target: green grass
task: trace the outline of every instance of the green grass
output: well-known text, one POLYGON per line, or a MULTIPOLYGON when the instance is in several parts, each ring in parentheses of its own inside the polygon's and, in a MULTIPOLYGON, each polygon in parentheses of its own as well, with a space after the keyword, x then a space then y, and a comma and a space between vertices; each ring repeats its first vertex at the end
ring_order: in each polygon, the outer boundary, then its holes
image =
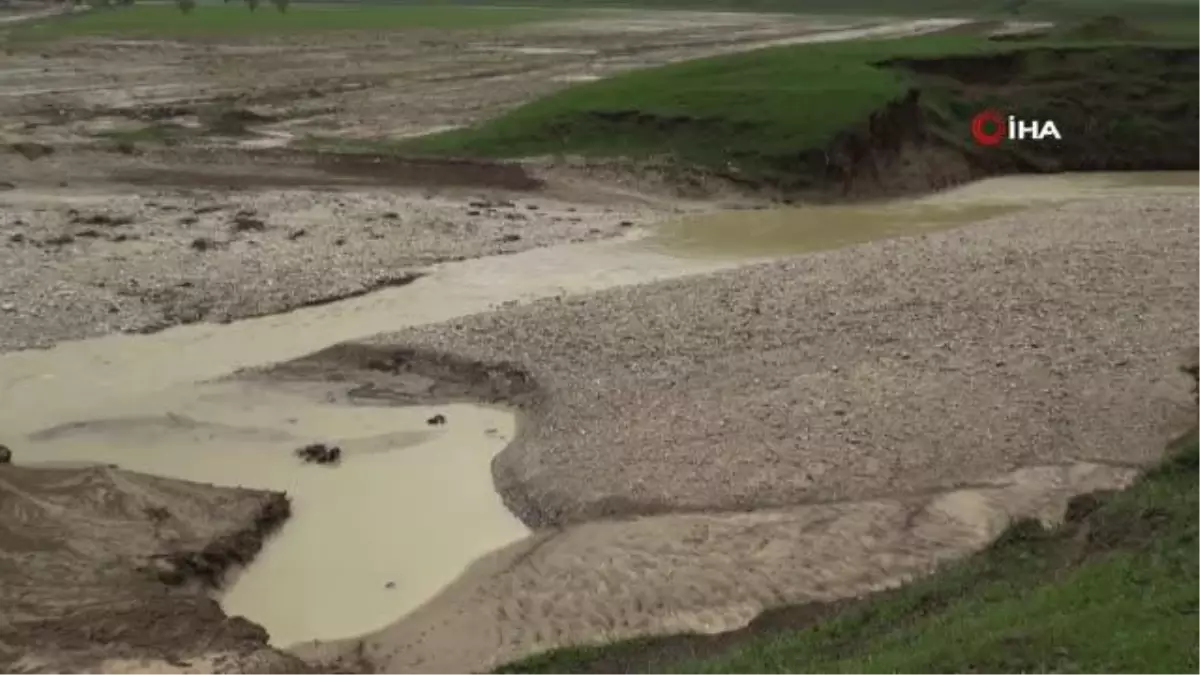
POLYGON ((739 175, 754 182, 812 185, 826 168, 823 152, 839 134, 866 122, 871 115, 914 88, 920 89, 931 120, 943 136, 969 146, 969 118, 985 107, 996 106, 1029 119, 1055 119, 1068 138, 1045 159, 1077 158, 1080 168, 1091 168, 1089 154, 1126 152, 1139 144, 1149 151, 1168 151, 1180 132, 1179 119, 1190 125, 1183 138, 1194 137, 1196 99, 1195 76, 1194 41, 1178 50, 1185 58, 1132 45, 1073 40, 999 43, 968 35, 939 35, 905 39, 801 45, 693 61, 630 73, 564 90, 477 126, 397 143, 402 152, 501 158, 552 155, 636 158, 661 157, 722 172, 734 166, 739 175), (880 62, 896 59, 934 60, 965 56, 976 59, 978 72, 963 72, 950 77, 888 66, 880 62), (988 71, 1009 63, 1017 73, 1008 81, 989 81, 988 71))
POLYGON ((572 12, 547 8, 517 8, 462 6, 337 5, 295 3, 283 15, 266 1, 253 13, 239 0, 233 0, 228 4, 201 4, 190 14, 184 15, 172 4, 149 4, 98 10, 70 17, 56 18, 21 25, 11 30, 13 40, 33 40, 83 36, 155 37, 172 38, 303 34, 330 31, 389 31, 411 29, 486 29, 572 16, 572 12))
POLYGON ((987 550, 901 589, 851 603, 818 620, 796 621, 800 625, 756 631, 753 627, 721 649, 706 648, 704 638, 693 638, 683 647, 679 638, 639 640, 606 646, 554 651, 506 666, 500 672, 839 672, 1122 672, 1145 673, 1197 672, 1198 616, 1198 452, 1194 432, 1164 462, 1126 491, 1076 500, 1080 514, 1056 529, 1045 530, 1035 521, 1018 522, 987 550))
MULTIPOLYGON (((619 8, 639 10, 697 10, 859 15, 911 16, 1008 17, 1072 20, 1104 13, 1129 13, 1146 20, 1161 19, 1197 19, 1197 4, 1189 0, 1032 0, 1021 2, 1014 13, 1014 0, 908 0, 904 2, 893 0, 522 0, 519 5, 564 8, 619 8)), ((478 5, 495 4, 493 0, 421 0, 423 5, 478 5)), ((381 4, 389 4, 397 0, 373 0, 381 4)))
POLYGON ((857 42, 780 48, 694 61, 634 72, 572 88, 533 102, 474 128, 426 137, 406 145, 408 149, 443 154, 469 154, 498 157, 562 153, 603 156, 677 155, 704 165, 748 157, 764 157, 819 146, 846 127, 902 94, 907 83, 898 73, 871 66, 871 61, 886 56, 978 50, 980 40, 961 37, 942 37, 881 43, 857 42), (634 116, 624 120, 620 115, 627 112, 634 116))

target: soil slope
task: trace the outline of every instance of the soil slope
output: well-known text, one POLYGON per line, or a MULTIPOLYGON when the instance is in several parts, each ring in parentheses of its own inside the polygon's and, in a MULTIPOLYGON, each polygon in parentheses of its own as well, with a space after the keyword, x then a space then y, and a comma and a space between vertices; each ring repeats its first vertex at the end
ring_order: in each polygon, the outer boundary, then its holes
POLYGON ((228 566, 246 562, 257 552, 263 537, 288 516, 288 502, 282 494, 223 488, 165 479, 108 468, 38 468, 0 464, 0 668, 8 672, 104 672, 206 670, 224 672, 301 672, 305 664, 267 647, 264 629, 241 618, 227 618, 208 593, 228 566))

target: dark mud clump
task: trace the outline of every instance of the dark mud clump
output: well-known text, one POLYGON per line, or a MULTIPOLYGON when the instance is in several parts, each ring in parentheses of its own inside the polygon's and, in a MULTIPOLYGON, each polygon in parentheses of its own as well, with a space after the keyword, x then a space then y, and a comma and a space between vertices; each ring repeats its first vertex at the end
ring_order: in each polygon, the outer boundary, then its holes
POLYGON ((157 577, 167 585, 179 586, 193 579, 201 582, 206 588, 215 589, 220 587, 227 571, 248 564, 259 552, 266 538, 276 530, 291 515, 289 499, 281 493, 272 493, 267 501, 251 523, 244 529, 219 537, 198 551, 175 551, 158 558, 167 569, 158 572, 157 577))
POLYGON ((323 443, 315 443, 298 448, 295 452, 296 456, 308 463, 313 463, 325 465, 335 465, 340 463, 342 451, 338 446, 330 446, 323 443))

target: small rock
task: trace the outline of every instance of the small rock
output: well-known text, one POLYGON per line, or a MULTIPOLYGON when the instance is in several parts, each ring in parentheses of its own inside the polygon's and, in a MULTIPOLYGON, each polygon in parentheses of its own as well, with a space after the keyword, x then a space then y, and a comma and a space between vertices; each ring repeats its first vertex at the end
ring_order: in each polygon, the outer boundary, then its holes
POLYGON ((631 221, 627 220, 623 220, 618 223, 618 227, 626 228, 631 227, 635 224, 631 221))
POLYGON ((398 219, 400 215, 396 212, 386 212, 382 214, 382 218, 389 219, 398 219))
POLYGON ((538 210, 540 207, 536 204, 530 204, 526 205, 527 210, 538 210))
POLYGON ((12 451, 8 447, 4 445, 0 445, 0 464, 11 464, 12 460, 12 451))
POLYGON ((500 242, 515 242, 521 240, 521 236, 517 234, 511 233, 500 236, 500 242))
POLYGON ((199 218, 195 216, 185 216, 180 218, 178 222, 183 225, 191 225, 197 223, 199 220, 199 218))
POLYGON ((396 585, 394 581, 390 581, 385 584, 385 588, 389 589, 393 589, 396 585))
POLYGON ((8 313, 12 313, 16 311, 16 305, 11 302, 6 302, 0 305, 0 310, 8 313))
POLYGON ((130 224, 134 221, 133 217, 122 215, 116 216, 109 214, 101 213, 93 214, 89 216, 82 216, 75 212, 72 216, 72 221, 79 224, 95 225, 113 227, 130 224))
POLYGON ((300 228, 287 233, 287 239, 291 240, 295 240, 300 238, 306 235, 307 233, 306 229, 300 228))
POLYGON ((295 450, 295 454, 306 462, 321 464, 335 464, 340 463, 341 455, 341 451, 339 447, 331 446, 321 443, 314 443, 295 450))
POLYGON ((43 240, 43 244, 51 246, 62 246, 70 243, 74 241, 74 237, 69 234, 62 234, 43 240))
POLYGON ((259 232, 266 230, 266 225, 264 221, 246 213, 239 213, 233 218, 232 229, 236 232, 256 231, 259 232))
POLYGON ((341 246, 345 245, 346 241, 346 237, 338 237, 332 242, 336 246, 341 246))
POLYGON ((427 424, 431 426, 442 425, 446 424, 446 417, 441 414, 436 414, 427 420, 427 424))
POLYGON ((44 144, 32 142, 18 142, 10 144, 11 149, 24 157, 28 160, 35 160, 54 153, 54 148, 44 144))
POLYGON ((18 232, 13 234, 9 236, 9 241, 15 243, 21 243, 26 241, 26 236, 22 233, 18 232))
POLYGON ((215 242, 207 237, 198 237, 193 239, 190 245, 192 249, 202 252, 207 251, 215 247, 215 242))
POLYGON ((466 215, 471 216, 477 216, 481 215, 481 211, 472 209, 473 210, 470 210, 466 211, 466 215))

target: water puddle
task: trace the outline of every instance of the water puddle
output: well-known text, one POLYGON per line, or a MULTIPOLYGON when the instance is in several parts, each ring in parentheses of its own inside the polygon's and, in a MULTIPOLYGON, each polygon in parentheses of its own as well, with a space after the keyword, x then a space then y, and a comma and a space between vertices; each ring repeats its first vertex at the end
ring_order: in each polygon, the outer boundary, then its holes
POLYGON ((290 360, 344 341, 484 311, 507 302, 658 280, 727 265, 693 262, 637 249, 636 243, 613 241, 542 249, 452 264, 410 285, 326 305, 224 325, 192 325, 152 335, 117 335, 57 345, 54 349, 0 354, 0 440, 14 449, 20 462, 111 463, 131 470, 192 481, 287 491, 294 501, 294 515, 221 600, 228 614, 245 616, 264 626, 277 646, 358 635, 386 625, 425 602, 481 555, 526 536, 528 530, 504 508, 491 479, 490 460, 514 436, 515 420, 511 412, 463 404, 429 407, 373 407, 349 404, 335 382, 303 392, 290 385, 211 381, 243 368, 290 360), (344 451, 338 467, 304 464, 292 450, 312 442, 333 443, 344 451), (425 423, 434 414, 446 415, 444 427, 425 423))
POLYGON ((935 232, 1030 208, 1122 193, 1177 192, 1194 193, 1198 185, 1196 172, 1154 172, 1138 174, 1105 173, 1046 176, 1011 176, 983 181, 925 197, 862 205, 836 205, 757 210, 728 211, 684 218, 662 224, 645 244, 652 249, 690 256, 736 258, 755 258, 826 250, 875 240, 935 232))
POLYGON ((409 285, 316 307, 224 325, 192 325, 149 335, 115 335, 57 345, 54 349, 0 354, 0 429, 21 462, 111 462, 128 469, 194 481, 289 491, 295 501, 295 515, 222 599, 227 610, 264 624, 276 645, 361 634, 389 623, 428 599, 480 555, 524 536, 526 530, 501 504, 490 478, 490 460, 513 435, 515 420, 507 411, 468 405, 399 408, 351 405, 336 382, 309 388, 215 380, 240 369, 291 360, 341 342, 486 311, 504 303, 599 290, 730 268, 752 258, 825 248, 953 226, 1038 203, 1054 203, 1128 191, 1196 193, 1197 173, 1150 176, 1018 177, 988 181, 921 199, 874 206, 736 212, 690 218, 663 226, 647 238, 568 245, 449 264, 409 285), (301 463, 291 451, 310 442, 335 443, 345 451, 337 468, 301 463), (445 426, 427 426, 426 419, 439 412, 448 418, 445 426))
POLYGON ((347 637, 370 631, 417 607, 462 572, 472 559, 524 537, 528 530, 506 510, 493 488, 489 461, 515 434, 515 417, 506 410, 469 405, 387 407, 350 404, 335 385, 267 386, 260 383, 222 382, 170 389, 142 399, 98 407, 96 417, 46 428, 28 435, 22 455, 53 464, 110 463, 129 470, 224 486, 244 486, 285 491, 292 497, 293 517, 228 588, 221 602, 228 614, 245 616, 267 628, 275 645, 285 646, 309 639, 347 637), (336 465, 305 464, 292 451, 314 441, 340 446, 343 459, 336 465), (443 414, 445 425, 428 425, 428 418, 443 414))

